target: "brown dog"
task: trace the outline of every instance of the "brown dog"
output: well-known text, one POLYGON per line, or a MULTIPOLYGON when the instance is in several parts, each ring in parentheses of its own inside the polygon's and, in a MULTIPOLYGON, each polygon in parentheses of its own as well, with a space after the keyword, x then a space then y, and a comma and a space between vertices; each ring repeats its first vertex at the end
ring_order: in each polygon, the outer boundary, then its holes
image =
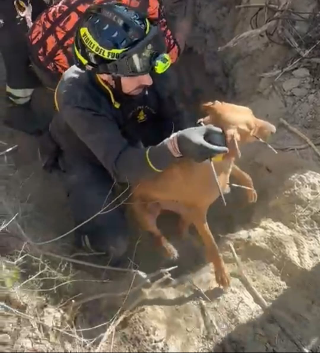
MULTIPOLYGON (((175 212, 181 216, 179 227, 181 234, 185 234, 191 224, 195 226, 202 239, 206 249, 206 256, 208 261, 214 263, 216 282, 223 287, 229 287, 230 281, 216 243, 207 222, 207 212, 209 207, 220 195, 209 160, 200 164, 186 158, 182 158, 155 177, 140 182, 133 190, 131 205, 134 216, 143 229, 152 233, 157 241, 164 247, 168 256, 174 259, 178 257, 177 251, 161 233, 156 224, 157 218, 163 209, 175 212)), ((229 178, 232 174, 241 185, 254 189, 251 177, 234 164, 235 157, 240 157, 239 145, 255 141, 258 138, 265 140, 276 131, 275 126, 265 121, 256 118, 250 109, 246 107, 216 101, 203 104, 208 116, 201 120, 205 125, 212 124, 222 129, 226 136, 229 150, 228 154, 224 155, 221 161, 213 161, 222 191, 226 192, 229 188, 229 178)), ((256 202, 258 196, 254 190, 247 190, 248 202, 256 202)))

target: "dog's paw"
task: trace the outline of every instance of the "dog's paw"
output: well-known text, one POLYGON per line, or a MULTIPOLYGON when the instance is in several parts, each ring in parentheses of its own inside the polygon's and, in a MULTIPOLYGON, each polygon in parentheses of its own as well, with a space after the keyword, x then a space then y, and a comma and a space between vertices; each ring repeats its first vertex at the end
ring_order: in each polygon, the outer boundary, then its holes
POLYGON ((230 285, 230 278, 224 266, 218 268, 216 268, 215 272, 215 276, 217 284, 225 289, 227 289, 230 285))
POLYGON ((168 241, 164 246, 166 253, 167 257, 168 257, 172 260, 177 260, 179 258, 179 254, 175 247, 170 243, 168 241))
POLYGON ((248 190, 247 193, 248 202, 251 203, 256 203, 257 201, 257 192, 254 190, 248 190))

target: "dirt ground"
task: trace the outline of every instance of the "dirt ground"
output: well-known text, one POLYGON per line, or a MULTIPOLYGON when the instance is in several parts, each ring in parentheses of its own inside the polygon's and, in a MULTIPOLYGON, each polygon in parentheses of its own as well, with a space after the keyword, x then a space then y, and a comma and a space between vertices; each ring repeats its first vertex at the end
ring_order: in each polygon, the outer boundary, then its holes
MULTIPOLYGON (((187 108, 197 113, 200 101, 219 99, 250 106, 256 114, 276 125, 278 131, 270 143, 278 151, 277 155, 265 145, 258 142, 244 148, 242 157, 238 164, 252 176, 258 195, 258 202, 252 206, 247 204, 242 190, 234 189, 226 196, 227 208, 219 200, 210 208, 209 220, 211 230, 217 239, 232 280, 230 289, 225 292, 215 284, 212 266, 205 263, 202 248, 196 235, 192 234, 183 242, 175 236, 175 219, 173 215, 162 217, 161 224, 181 254, 176 263, 168 262, 154 246, 150 237, 136 230, 132 236, 132 244, 128 253, 128 265, 150 274, 159 269, 178 265, 171 273, 172 278, 155 287, 150 286, 138 291, 131 290, 141 281, 138 276, 126 275, 51 259, 48 265, 58 278, 54 280, 55 289, 51 291, 31 278, 44 263, 37 258, 21 264, 23 280, 30 279, 26 291, 16 292, 15 299, 2 290, 0 296, 5 303, 19 311, 20 315, 13 315, 11 310, 3 306, 0 321, 0 345, 4 350, 43 351, 72 351, 95 350, 98 340, 111 324, 101 351, 238 352, 296 352, 305 351, 320 352, 319 330, 320 314, 320 176, 319 157, 303 140, 280 123, 281 118, 298 129, 317 145, 320 141, 320 125, 319 60, 301 60, 298 65, 284 73, 270 77, 264 74, 283 68, 286 62, 295 52, 287 47, 273 43, 264 34, 246 39, 236 46, 220 51, 216 50, 234 37, 250 29, 250 20, 257 9, 251 8, 236 9, 235 5, 248 4, 248 1, 226 1, 196 0, 192 33, 188 41, 188 47, 177 67, 178 83, 187 108), (240 274, 228 242, 232 243, 241 261, 244 273, 266 303, 267 309, 257 298, 240 274), (80 300, 99 293, 114 293, 105 298, 89 301, 73 312, 70 297, 80 300), (126 318, 117 324, 120 315, 119 307, 126 309, 135 307, 126 318), (130 293, 124 303, 122 291, 130 293), (61 332, 71 325, 68 336, 61 332), (142 298, 138 305, 134 305, 137 298, 142 298), (1 325, 1 319, 6 319, 6 325, 1 325), (68 299, 70 304, 61 306, 68 299)), ((19 150, 5 157, 0 155, 2 168, 0 190, 5 208, 0 213, 5 221, 18 212, 17 220, 28 235, 36 242, 52 239, 73 228, 66 196, 57 175, 44 173, 38 161, 36 141, 31 137, 0 127, 0 140, 11 146, 17 144, 19 150)), ((20 250, 23 244, 17 227, 13 222, 6 232, 1 233, 0 255, 15 259, 14 251, 20 250)), ((41 248, 47 251, 74 256, 71 235, 41 248)), ((303 1, 295 0, 291 5, 295 11, 309 12, 318 4, 315 0, 303 1)), ((76 256, 75 258, 106 265, 101 257, 90 258, 76 256)), ((4 79, 3 68, 0 76, 3 87, 4 79)))

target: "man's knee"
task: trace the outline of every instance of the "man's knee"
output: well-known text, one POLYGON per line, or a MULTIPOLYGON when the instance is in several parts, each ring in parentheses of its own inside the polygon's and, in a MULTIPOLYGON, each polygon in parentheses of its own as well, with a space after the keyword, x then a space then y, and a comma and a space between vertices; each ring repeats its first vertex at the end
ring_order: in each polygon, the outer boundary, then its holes
POLYGON ((93 252, 102 252, 117 258, 122 256, 127 250, 129 234, 129 226, 125 214, 125 207, 121 202, 121 198, 116 198, 122 192, 114 188, 114 182, 110 175, 103 167, 81 160, 77 160, 70 155, 63 154, 61 161, 62 166, 65 171, 64 176, 65 187, 68 193, 70 205, 74 220, 76 225, 83 224, 75 232, 77 246, 81 245, 93 252), (111 201, 113 203, 108 207, 106 207, 111 201))

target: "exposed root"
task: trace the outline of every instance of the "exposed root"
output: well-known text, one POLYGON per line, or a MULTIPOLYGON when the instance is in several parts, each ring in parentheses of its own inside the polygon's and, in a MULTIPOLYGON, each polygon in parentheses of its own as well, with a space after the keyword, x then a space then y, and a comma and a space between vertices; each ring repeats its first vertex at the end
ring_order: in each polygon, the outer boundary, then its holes
POLYGON ((228 48, 230 48, 234 47, 239 44, 242 40, 247 39, 251 39, 265 32, 271 28, 273 28, 277 26, 277 20, 279 20, 282 13, 282 10, 286 9, 290 6, 291 2, 291 0, 282 0, 281 3, 282 4, 278 7, 278 11, 274 16, 271 22, 271 20, 261 27, 257 29, 247 31, 233 38, 233 39, 223 46, 218 48, 218 51, 222 51, 228 48))

